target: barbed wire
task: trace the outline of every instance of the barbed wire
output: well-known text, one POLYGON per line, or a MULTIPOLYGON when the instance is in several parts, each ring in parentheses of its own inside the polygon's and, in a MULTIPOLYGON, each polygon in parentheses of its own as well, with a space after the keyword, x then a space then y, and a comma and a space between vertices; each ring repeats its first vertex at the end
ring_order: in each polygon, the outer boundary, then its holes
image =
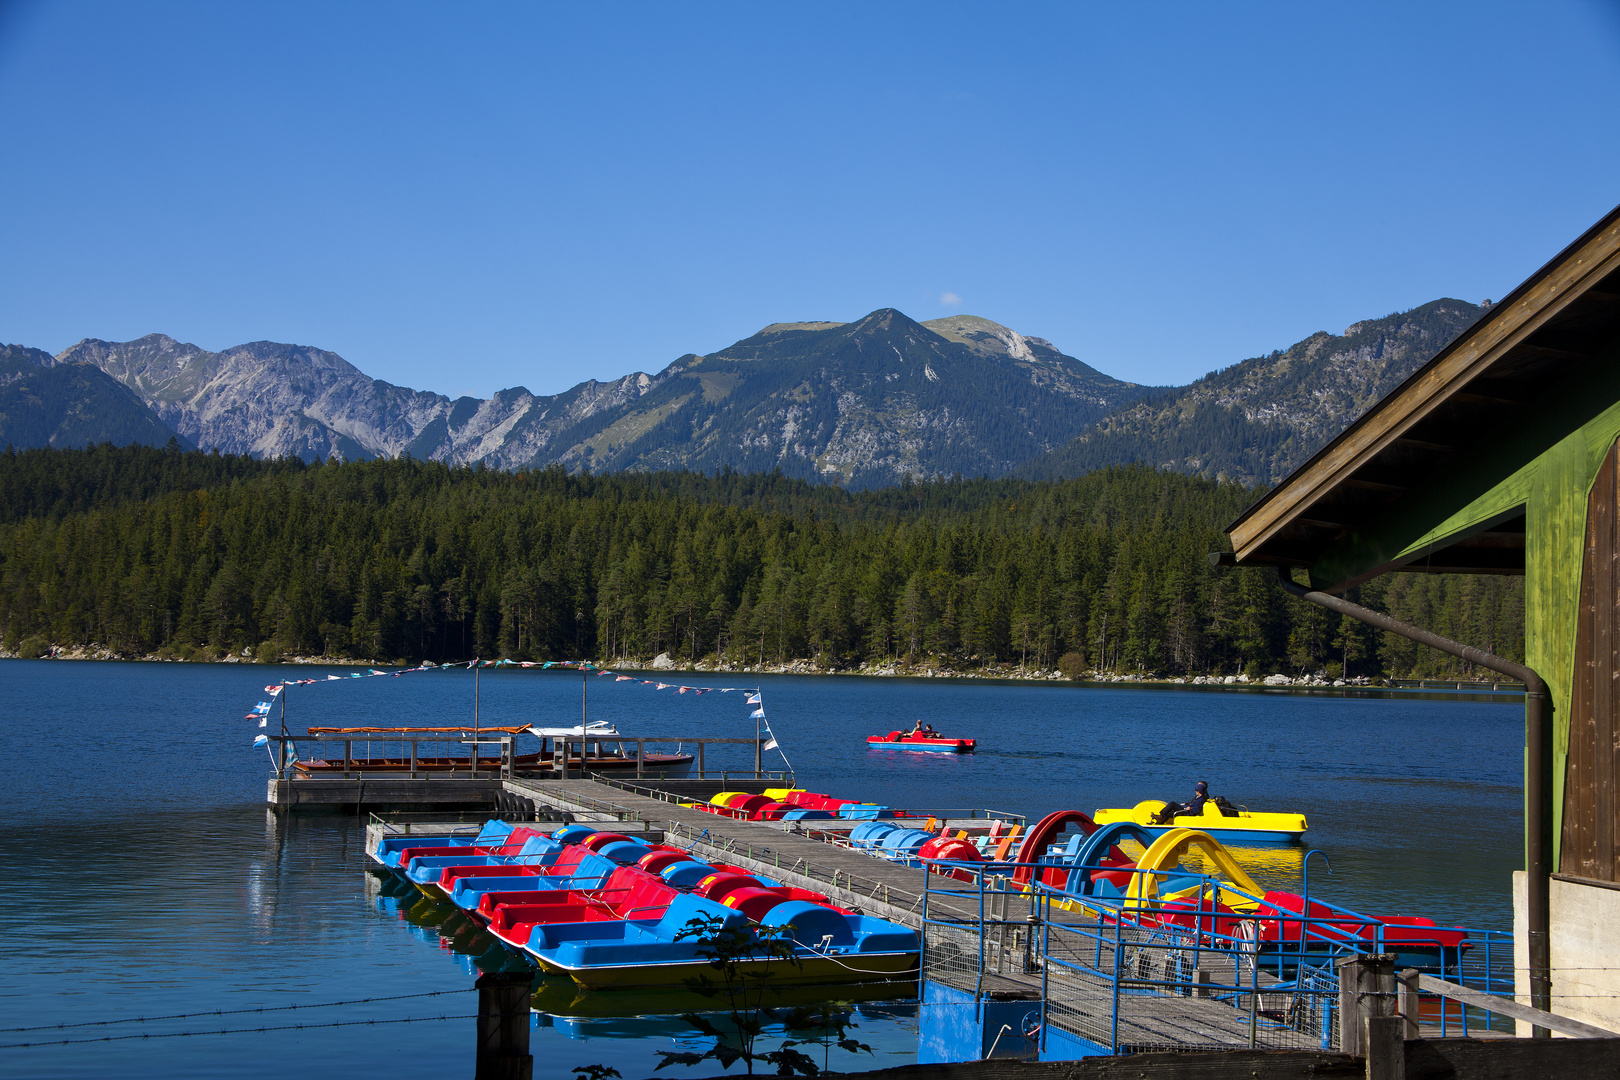
POLYGON ((0 1049, 35 1048, 120 1041, 143 1040, 216 1035, 253 1034, 296 1030, 300 1031, 348 1027, 476 1019, 478 1014, 466 1014, 390 1019, 376 1019, 313 1024, 298 1024, 235 1029, 102 1036, 98 1038, 70 1039, 25 1043, 0 1044, 0 1049))
POLYGON ((465 987, 456 989, 383 997, 375 997, 342 1001, 226 1010, 214 1010, 202 1012, 41 1025, 0 1029, 0 1034, 8 1034, 52 1030, 61 1030, 132 1023, 145 1023, 214 1016, 225 1016, 335 1007, 441 996, 472 991, 477 987, 465 987))

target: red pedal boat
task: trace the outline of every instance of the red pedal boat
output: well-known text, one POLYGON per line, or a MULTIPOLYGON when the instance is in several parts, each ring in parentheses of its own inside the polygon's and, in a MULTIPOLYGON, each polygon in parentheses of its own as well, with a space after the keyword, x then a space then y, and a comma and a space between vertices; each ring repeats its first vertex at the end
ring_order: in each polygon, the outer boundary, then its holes
POLYGON ((884 735, 868 736, 868 749, 904 750, 955 753, 974 753, 976 740, 945 738, 927 729, 923 731, 892 731, 884 735))

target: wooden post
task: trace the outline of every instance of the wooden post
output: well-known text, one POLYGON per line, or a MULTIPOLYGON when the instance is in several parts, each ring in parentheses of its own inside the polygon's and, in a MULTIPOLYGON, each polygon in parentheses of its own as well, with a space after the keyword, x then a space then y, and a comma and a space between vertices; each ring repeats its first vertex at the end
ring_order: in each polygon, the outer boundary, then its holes
POLYGON ((1192 996, 1196 998, 1209 998, 1211 994, 1212 973, 1209 969, 1199 968, 1193 972, 1192 987, 1192 996))
POLYGON ((697 745, 697 762, 700 780, 705 778, 705 744, 703 740, 699 739, 697 745))
POLYGON ((410 777, 413 779, 417 778, 418 766, 418 755, 419 739, 413 737, 410 741, 410 777))
POLYGON ((1418 989, 1419 969, 1407 969, 1401 972, 1399 979, 1399 1012, 1405 1022, 1404 1038, 1409 1039, 1416 1039, 1420 1037, 1420 1003, 1418 989))
POLYGON ((479 1000, 475 1070, 475 1080, 533 1080, 533 1059, 529 1053, 531 972, 492 973, 481 974, 476 983, 479 1000))
POLYGON ((645 753, 645 740, 637 738, 637 767, 636 775, 639 780, 644 777, 645 753))
POLYGON ((763 741, 756 736, 755 745, 754 772, 756 780, 761 776, 762 768, 763 741))
MULTIPOLYGON (((1370 1017, 1393 1017, 1397 1015, 1396 986, 1393 956, 1382 954, 1362 955, 1339 959, 1336 963, 1339 973, 1340 1031, 1340 1052, 1354 1056, 1366 1057, 1366 1020, 1370 1017)), ((1404 1021, 1398 1027, 1404 1038, 1404 1021)))
POLYGON ((344 777, 348 778, 351 770, 352 748, 352 740, 344 740, 344 777))
POLYGON ((1399 1015, 1366 1016, 1362 1022, 1364 1029, 1362 1038, 1365 1055, 1365 1080, 1405 1080, 1405 1019, 1399 1015))

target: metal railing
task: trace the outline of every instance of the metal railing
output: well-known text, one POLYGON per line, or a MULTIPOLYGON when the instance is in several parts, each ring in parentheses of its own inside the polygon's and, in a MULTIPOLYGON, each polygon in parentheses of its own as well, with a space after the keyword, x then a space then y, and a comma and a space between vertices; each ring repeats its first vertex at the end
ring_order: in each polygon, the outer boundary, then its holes
MULTIPOLYGON (((1429 970, 1497 989, 1511 986, 1511 937, 1497 932, 1466 930, 1468 945, 1446 943, 1450 936, 1420 937, 1407 925, 1396 940, 1387 939, 1384 922, 1312 899, 1308 913, 1290 914, 1211 876, 1177 872, 1179 890, 1172 900, 1153 898, 1144 883, 1117 897, 1078 896, 1040 882, 1041 874, 1059 866, 1065 873, 1084 868, 1044 861, 1038 863, 954 864, 955 879, 929 874, 924 883, 922 979, 943 982, 980 999, 991 990, 1038 991, 1043 1050, 1049 1025, 1112 1053, 1197 1047, 1332 1048, 1338 1046, 1343 976, 1333 966, 1349 957, 1390 952, 1422 962, 1429 970), (1025 886, 1014 879, 1022 868, 1034 883, 1025 886)), ((1411 1000, 1415 1033, 1420 1005, 1424 1023, 1438 1019, 1441 1036, 1501 1026, 1501 1019, 1474 1000, 1475 1014, 1459 1013, 1435 993, 1411 1000)), ((1108 866, 1089 869, 1163 879, 1167 872, 1108 866)))
POLYGON ((502 779, 517 775, 513 735, 431 736, 367 735, 269 735, 268 740, 282 749, 272 764, 272 774, 280 780, 302 772, 305 776, 322 775, 351 779, 359 776, 404 775, 411 779, 502 779), (301 746, 313 748, 339 745, 343 748, 341 758, 310 756, 303 760, 289 760, 288 747, 296 759, 301 746), (423 744, 442 747, 451 752, 440 755, 420 753, 423 744), (494 746, 499 751, 495 757, 485 756, 482 747, 494 746), (354 750, 357 743, 365 747, 364 757, 357 757, 354 750), (463 756, 454 752, 456 746, 467 747, 463 756), (372 757, 372 747, 377 748, 380 756, 372 757))

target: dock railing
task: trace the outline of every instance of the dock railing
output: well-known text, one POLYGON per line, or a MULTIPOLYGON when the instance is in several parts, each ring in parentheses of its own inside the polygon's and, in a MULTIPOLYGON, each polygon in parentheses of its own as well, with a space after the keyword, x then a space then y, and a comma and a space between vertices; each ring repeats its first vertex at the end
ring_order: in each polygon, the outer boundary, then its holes
POLYGON ((1353 962, 1382 958, 1389 961, 1417 959, 1431 973, 1404 1005, 1415 1033, 1421 1024, 1441 1036, 1505 1028, 1506 1016, 1491 1010, 1484 986, 1511 992, 1511 937, 1497 932, 1468 930, 1466 944, 1449 944, 1441 934, 1425 939, 1418 928, 1403 926, 1398 940, 1387 940, 1385 923, 1312 899, 1309 916, 1278 910, 1212 876, 1174 872, 1179 900, 1159 900, 1143 879, 1148 874, 1163 882, 1168 873, 1111 866, 1081 867, 1047 860, 1037 863, 953 863, 954 879, 930 873, 924 887, 922 977, 983 999, 992 992, 1020 991, 1040 996, 1040 1047, 1056 1031, 1111 1053, 1203 1047, 1335 1049, 1343 1043, 1339 1019, 1353 962), (1121 896, 1077 896, 1040 880, 1052 869, 1104 871, 1133 877, 1121 896), (1472 1015, 1466 1002, 1447 1002, 1438 991, 1446 973, 1475 985, 1472 1015), (1034 883, 1026 886, 1014 879, 1022 869, 1034 883))
MULTIPOLYGON (((763 754, 768 738, 732 738, 680 736, 645 736, 587 735, 558 737, 555 741, 564 748, 581 747, 580 760, 585 762, 584 747, 594 744, 614 744, 627 747, 634 742, 635 780, 658 775, 660 768, 647 760, 647 744, 673 745, 679 753, 689 745, 693 747, 695 779, 707 779, 711 776, 708 749, 715 746, 752 746, 752 769, 748 770, 734 768, 717 770, 720 778, 777 779, 791 780, 793 774, 783 771, 770 772, 763 769, 763 754)), ((560 758, 559 778, 567 779, 570 775, 567 765, 568 755, 562 754, 560 758)), ((599 774, 587 768, 576 772, 576 778, 596 778, 599 774)))
POLYGON ((269 735, 268 740, 279 747, 291 747, 293 757, 307 752, 309 757, 291 761, 286 751, 276 754, 271 773, 279 779, 294 775, 351 778, 365 773, 375 775, 386 772, 405 775, 412 779, 502 779, 517 776, 514 735, 476 734, 469 728, 468 737, 449 735, 419 736, 385 735, 269 735), (342 746, 342 756, 316 755, 315 750, 333 746, 342 746), (422 753, 423 745, 451 751, 443 754, 422 753), (484 747, 496 747, 497 753, 493 758, 484 753, 484 747), (362 756, 355 755, 356 744, 363 748, 362 756), (459 754, 454 751, 458 746, 467 748, 459 754), (317 761, 322 765, 309 768, 317 761), (374 747, 379 756, 372 756, 374 747))

